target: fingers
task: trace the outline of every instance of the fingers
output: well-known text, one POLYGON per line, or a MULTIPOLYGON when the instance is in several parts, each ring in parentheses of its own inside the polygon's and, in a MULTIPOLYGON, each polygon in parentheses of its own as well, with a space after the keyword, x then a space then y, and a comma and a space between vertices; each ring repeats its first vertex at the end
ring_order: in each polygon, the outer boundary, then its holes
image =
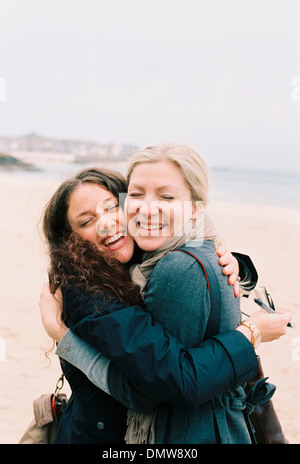
POLYGON ((281 336, 286 335, 287 331, 287 326, 290 320, 290 317, 288 313, 284 313, 286 314, 276 315, 279 316, 281 319, 281 325, 279 330, 278 328, 279 333, 279 337, 278 338, 281 336))
POLYGON ((287 326, 292 327, 291 322, 291 321, 293 317, 292 313, 288 312, 284 313, 286 324, 287 326))
POLYGON ((219 264, 222 265, 227 265, 232 264, 232 260, 233 256, 231 254, 227 249, 219 258, 219 264))
POLYGON ((55 299, 57 299, 61 304, 63 300, 62 293, 60 287, 58 287, 54 295, 55 299))
POLYGON ((286 330, 287 327, 292 327, 291 323, 292 317, 293 319, 293 314, 290 312, 286 312, 276 311, 276 315, 275 313, 274 315, 278 316, 281 320, 283 324, 284 330, 284 335, 287 331, 286 330))
POLYGON ((233 286, 234 295, 237 297, 239 296, 239 288, 240 288, 239 284, 239 280, 238 276, 234 273, 233 273, 229 275, 228 280, 228 284, 233 286))
POLYGON ((220 246, 216 251, 216 253, 219 258, 219 263, 223 268, 223 274, 229 276, 228 281, 229 285, 233 285, 234 294, 237 298, 239 295, 239 279, 238 275, 239 271, 238 261, 225 246, 220 246))
POLYGON ((45 292, 50 292, 50 285, 48 281, 45 281, 42 287, 42 291, 45 292))
POLYGON ((221 266, 225 266, 230 265, 233 267, 233 271, 237 274, 239 273, 239 265, 237 259, 233 256, 229 250, 225 250, 227 251, 221 255, 219 259, 219 263, 221 266))
POLYGON ((234 266, 232 264, 228 264, 223 267, 223 273, 224 275, 228 275, 235 274, 235 276, 237 276, 235 272, 234 266))
POLYGON ((48 281, 47 281, 43 284, 40 294, 40 299, 44 296, 50 293, 50 286, 48 281))
POLYGON ((288 319, 288 323, 289 322, 292 320, 293 316, 294 315, 290 312, 289 312, 285 313, 285 314, 288 319))
POLYGON ((231 263, 230 265, 224 266, 223 269, 223 274, 229 276, 228 279, 229 284, 233 285, 235 282, 240 280, 240 279, 234 268, 234 267, 231 263))
POLYGON ((253 322, 260 331, 262 335, 262 342, 270 342, 278 339, 286 334, 288 330, 287 326, 292 318, 292 314, 289 312, 283 314, 273 313, 269 313, 261 309, 251 314, 249 320, 253 322))
POLYGON ((233 286, 234 295, 237 297, 239 296, 239 277, 236 273, 232 264, 230 264, 228 265, 223 267, 223 274, 228 276, 228 284, 233 286))
POLYGON ((227 249, 226 247, 222 246, 220 246, 216 251, 217 255, 220 257, 224 255, 226 253, 227 249))
POLYGON ((55 298, 60 304, 63 301, 61 289, 58 287, 54 294, 52 294, 50 289, 50 285, 48 281, 47 281, 43 283, 42 289, 40 295, 40 300, 46 297, 48 297, 55 298))
POLYGON ((239 282, 237 281, 233 284, 233 288, 235 297, 239 297, 239 282))
POLYGON ((279 310, 276 310, 277 314, 281 315, 285 317, 287 322, 290 322, 292 320, 293 316, 294 315, 290 312, 283 312, 279 310))

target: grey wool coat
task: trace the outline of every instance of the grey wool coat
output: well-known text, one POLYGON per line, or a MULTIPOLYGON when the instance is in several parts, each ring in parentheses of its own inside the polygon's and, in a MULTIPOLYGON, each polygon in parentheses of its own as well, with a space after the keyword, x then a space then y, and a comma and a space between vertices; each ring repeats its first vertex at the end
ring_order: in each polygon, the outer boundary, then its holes
POLYGON ((203 340, 210 310, 210 299, 204 271, 194 258, 182 252, 167 253, 157 264, 150 278, 145 296, 145 309, 151 317, 147 322, 144 312, 134 307, 101 315, 95 312, 72 328, 65 340, 60 343, 56 353, 84 372, 92 382, 129 408, 144 412, 157 407, 155 426, 155 443, 187 444, 216 443, 246 444, 251 442, 246 413, 249 407, 243 386, 246 381, 253 377, 257 369, 256 355, 250 342, 239 332, 235 330, 241 318, 239 298, 235 297, 219 264, 213 243, 205 241, 200 248, 215 270, 219 284, 221 295, 220 333, 206 342, 203 340), (177 347, 177 338, 188 353, 179 348, 179 369, 171 367, 177 347), (88 325, 89 336, 87 342, 97 348, 79 342, 73 332, 83 338, 88 325), (191 401, 193 388, 197 394, 191 401), (168 333, 163 331, 159 323, 167 329, 168 333), (138 332, 140 336, 136 336, 133 325, 138 332), (184 381, 182 389, 177 386, 184 381), (160 343, 164 335, 166 341, 160 343), (203 346, 202 350, 193 347, 203 346))

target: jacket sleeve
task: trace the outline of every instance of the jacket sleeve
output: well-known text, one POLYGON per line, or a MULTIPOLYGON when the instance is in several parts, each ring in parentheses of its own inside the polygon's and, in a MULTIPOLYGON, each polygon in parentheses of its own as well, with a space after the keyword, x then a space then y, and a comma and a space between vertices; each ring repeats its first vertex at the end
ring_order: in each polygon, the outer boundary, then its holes
POLYGON ((136 411, 145 413, 154 408, 160 403, 160 400, 154 397, 147 392, 143 391, 132 381, 127 377, 109 360, 93 347, 77 336, 69 329, 56 349, 56 354, 83 372, 88 378, 92 382, 99 388, 112 396, 128 408, 136 411))
MULTIPOLYGON (((86 316, 70 327, 75 333, 94 347, 115 364, 116 367, 140 388, 155 397, 173 404, 194 407, 221 393, 244 383, 255 375, 258 367, 256 355, 250 342, 238 331, 227 332, 204 342, 197 348, 186 350, 176 337, 170 336, 162 326, 152 320, 151 315, 139 306, 132 306, 125 308, 116 307, 114 312, 111 307, 109 312, 103 306, 100 310, 86 311, 86 316)), ((74 310, 80 311, 80 307, 84 300, 74 302, 74 310)))

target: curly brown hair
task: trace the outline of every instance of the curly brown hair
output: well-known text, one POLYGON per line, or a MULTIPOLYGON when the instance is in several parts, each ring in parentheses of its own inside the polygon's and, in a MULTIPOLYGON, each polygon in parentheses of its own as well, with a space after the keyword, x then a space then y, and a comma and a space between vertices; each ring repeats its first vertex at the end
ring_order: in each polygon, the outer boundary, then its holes
POLYGON ((126 180, 120 173, 106 169, 90 168, 81 171, 74 177, 65 181, 56 191, 45 208, 43 218, 43 229, 50 259, 49 278, 52 294, 59 286, 73 288, 78 288, 94 296, 101 293, 108 298, 113 296, 119 299, 123 304, 142 304, 142 298, 138 287, 132 282, 128 268, 108 253, 102 252, 91 242, 81 239, 70 227, 67 220, 67 214, 70 196, 75 189, 83 183, 93 183, 99 185, 109 191, 119 200, 119 195, 127 191, 126 180))
POLYGON ((139 288, 132 281, 127 267, 109 254, 99 250, 96 245, 86 240, 81 239, 74 231, 68 237, 60 246, 52 246, 50 253, 51 266, 48 272, 51 290, 54 293, 59 286, 73 288, 78 288, 85 292, 93 296, 100 294, 106 298, 117 297, 123 304, 142 304, 142 299, 139 288))

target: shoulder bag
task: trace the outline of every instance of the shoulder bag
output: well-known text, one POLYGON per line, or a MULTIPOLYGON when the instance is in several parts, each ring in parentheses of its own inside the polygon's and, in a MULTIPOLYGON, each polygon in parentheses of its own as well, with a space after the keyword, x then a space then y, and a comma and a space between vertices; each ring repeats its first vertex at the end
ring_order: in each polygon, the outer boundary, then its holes
MULTIPOLYGON (((284 434, 278 417, 271 399, 261 404, 255 404, 249 416, 249 431, 252 437, 253 443, 260 444, 289 444, 284 434)), ((214 308, 210 312, 206 334, 210 336, 219 332, 220 314, 220 291, 218 279, 214 269, 207 258, 203 255, 199 249, 190 247, 182 247, 171 251, 182 251, 192 256, 199 262, 203 269, 206 277, 209 292, 211 300, 211 308, 214 308)), ((247 394, 252 390, 255 385, 260 381, 266 380, 263 370, 260 357, 257 355, 259 368, 256 377, 247 382, 245 390, 247 394)))
POLYGON ((21 438, 18 444, 51 444, 53 442, 59 422, 60 418, 67 403, 67 396, 59 391, 63 388, 64 379, 64 375, 63 373, 57 382, 55 392, 52 394, 44 394, 33 401, 33 409, 34 417, 21 438))

